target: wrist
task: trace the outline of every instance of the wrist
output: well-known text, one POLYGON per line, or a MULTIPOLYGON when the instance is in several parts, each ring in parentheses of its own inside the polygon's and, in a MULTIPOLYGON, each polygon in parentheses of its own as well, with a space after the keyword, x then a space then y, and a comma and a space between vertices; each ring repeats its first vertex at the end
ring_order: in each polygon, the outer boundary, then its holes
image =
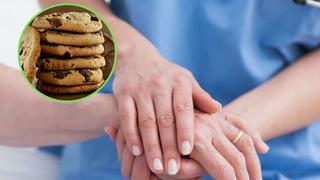
POLYGON ((77 128, 77 131, 81 131, 92 132, 96 134, 104 134, 104 128, 107 126, 111 126, 117 128, 118 128, 119 125, 117 115, 117 107, 116 102, 112 95, 99 93, 87 100, 79 103, 75 103, 77 107, 76 108, 79 113, 79 114, 78 118, 82 118, 78 121, 80 122, 84 122, 83 124, 79 124, 77 128))

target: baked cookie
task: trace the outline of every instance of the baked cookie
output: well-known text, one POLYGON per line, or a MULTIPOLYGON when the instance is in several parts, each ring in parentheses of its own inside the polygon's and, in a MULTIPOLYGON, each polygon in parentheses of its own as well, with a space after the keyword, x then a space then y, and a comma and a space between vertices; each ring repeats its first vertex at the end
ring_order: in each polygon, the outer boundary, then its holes
POLYGON ((91 94, 92 93, 84 93, 68 94, 61 94, 57 93, 59 94, 53 93, 44 93, 48 96, 55 99, 64 100, 74 100, 82 98, 87 96, 91 94))
POLYGON ((89 84, 95 84, 99 83, 103 81, 103 75, 102 71, 99 67, 98 69, 83 69, 75 70, 55 71, 50 71, 38 70, 36 74, 37 78, 41 81, 49 84, 56 85, 67 86, 71 86, 89 84))
POLYGON ((105 54, 111 51, 114 51, 114 44, 112 39, 110 35, 106 33, 103 33, 103 34, 105 41, 103 44, 104 48, 104 52, 105 54))
POLYGON ((48 30, 40 33, 42 41, 50 43, 64 45, 83 46, 91 46, 101 44, 105 41, 102 33, 101 32, 93 33, 88 33, 82 34, 76 33, 72 33, 57 31, 48 30))
POLYGON ((39 62, 39 67, 43 69, 50 70, 63 70, 82 69, 86 68, 90 69, 94 69, 99 68, 105 66, 106 62, 104 57, 100 55, 94 55, 96 56, 81 57, 69 58, 65 59, 53 58, 48 58, 40 59, 39 62))
POLYGON ((62 56, 66 58, 71 57, 75 57, 90 56, 102 54, 104 52, 104 48, 101 44, 93 46, 87 46, 83 47, 73 46, 55 45, 51 44, 41 44, 41 49, 42 53, 51 55, 62 56))
POLYGON ((97 84, 87 85, 69 86, 64 86, 52 85, 38 81, 37 85, 37 89, 41 91, 41 92, 54 93, 78 93, 89 92, 97 90, 103 83, 104 82, 101 82, 97 84))
POLYGON ((41 52, 40 41, 40 35, 38 31, 34 28, 32 27, 28 27, 23 37, 20 49, 21 66, 24 71, 27 78, 30 82, 32 82, 34 78, 36 71, 36 61, 37 61, 39 57, 41 52))
POLYGON ((58 12, 56 13, 48 14, 39 16, 35 18, 32 24, 33 27, 45 29, 60 30, 68 31, 72 32, 85 33, 92 32, 96 32, 102 29, 102 25, 101 21, 98 17, 93 14, 91 14, 84 12, 66 12, 62 13, 58 12))

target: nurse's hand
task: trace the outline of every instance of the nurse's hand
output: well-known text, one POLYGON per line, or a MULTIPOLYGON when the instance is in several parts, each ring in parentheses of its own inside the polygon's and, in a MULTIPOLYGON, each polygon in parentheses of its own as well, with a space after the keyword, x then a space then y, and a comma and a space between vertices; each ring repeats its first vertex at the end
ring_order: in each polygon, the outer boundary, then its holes
POLYGON ((187 155, 192 151, 194 139, 194 108, 209 113, 214 113, 218 111, 221 105, 211 98, 210 95, 203 90, 189 71, 177 65, 170 62, 164 58, 148 43, 140 44, 144 49, 138 48, 133 51, 130 56, 119 56, 119 63, 115 74, 115 78, 113 86, 114 93, 118 103, 118 108, 121 125, 126 142, 130 152, 137 156, 142 154, 144 149, 148 164, 151 170, 156 173, 161 173, 165 171, 170 174, 175 174, 179 171, 180 165, 180 154, 187 155), (120 59, 129 58, 125 61, 120 59))
MULTIPOLYGON (((216 179, 246 179, 261 180, 261 175, 260 164, 256 152, 265 153, 268 151, 268 147, 254 130, 252 130, 243 123, 243 121, 232 115, 220 113, 214 116, 201 113, 196 113, 195 130, 196 137, 194 150, 187 159, 181 159, 181 169, 175 176, 168 176, 164 174, 158 174, 159 177, 166 179, 184 179, 197 178, 206 174, 208 174, 216 179), (239 128, 245 132, 236 144, 232 144, 231 142, 239 132, 239 128)), ((143 165, 143 156, 138 156, 140 162, 134 169, 134 157, 127 151, 123 150, 125 141, 121 132, 117 135, 117 147, 122 163, 123 174, 127 177, 133 177, 132 175, 140 177, 144 177, 151 173, 147 168, 146 164, 143 165)))
POLYGON ((174 176, 170 176, 163 174, 154 175, 148 166, 145 155, 137 156, 138 157, 133 156, 131 152, 129 151, 123 136, 122 130, 117 131, 111 128, 111 129, 107 130, 107 133, 117 145, 118 157, 121 163, 121 170, 122 174, 126 179, 135 180, 156 180, 160 179, 171 180, 176 180, 180 179, 189 180, 200 180, 201 176, 206 174, 205 170, 201 166, 200 164, 190 159, 182 159, 182 166, 178 174, 174 176))

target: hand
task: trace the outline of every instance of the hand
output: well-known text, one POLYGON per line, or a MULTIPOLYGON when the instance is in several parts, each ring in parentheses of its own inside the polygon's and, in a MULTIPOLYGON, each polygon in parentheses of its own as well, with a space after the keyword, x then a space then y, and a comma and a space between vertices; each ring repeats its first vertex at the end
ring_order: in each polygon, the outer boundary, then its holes
POLYGON ((106 131, 113 141, 116 142, 119 159, 121 162, 121 171, 124 177, 128 179, 135 180, 155 180, 159 179, 172 180, 176 180, 181 178, 187 180, 199 180, 201 175, 205 175, 205 172, 201 166, 196 162, 192 160, 186 159, 182 159, 182 166, 180 171, 175 177, 162 174, 160 175, 155 175, 151 172, 149 168, 146 160, 145 155, 137 156, 139 157, 134 157, 130 151, 129 151, 127 146, 123 135, 122 130, 117 131, 113 128, 106 131))
POLYGON ((230 114, 218 113, 212 116, 202 113, 196 113, 195 120, 196 118, 195 129, 195 142, 194 151, 190 154, 190 158, 200 163, 209 175, 217 179, 227 179, 250 180, 248 179, 257 180, 262 179, 260 163, 257 155, 256 150, 261 153, 265 153, 268 151, 268 147, 262 140, 256 131, 250 129, 242 122, 234 116, 230 114), (232 142, 239 132, 241 130, 245 131, 237 143, 232 143, 232 142))
POLYGON ((148 164, 151 170, 156 173, 162 173, 165 167, 167 173, 172 175, 178 173, 180 166, 180 154, 187 155, 192 151, 194 139, 194 108, 209 113, 214 113, 220 109, 220 105, 207 94, 199 85, 189 71, 172 63, 160 56, 158 52, 148 43, 142 43, 143 51, 139 50, 135 50, 126 62, 122 61, 116 71, 113 87, 115 96, 118 102, 119 115, 122 129, 130 152, 137 156, 142 154, 144 149, 148 164))
MULTIPOLYGON (((212 117, 208 115, 196 113, 196 135, 195 148, 189 157, 192 159, 182 159, 181 168, 177 175, 173 176, 159 175, 162 179, 181 179, 198 178, 205 175, 207 173, 216 178, 217 179, 249 179, 261 179, 261 173, 259 160, 255 152, 255 150, 265 154, 268 150, 268 146, 263 142, 258 133, 246 126, 242 120, 233 115, 220 113, 212 117), (241 128, 245 133, 237 143, 235 147, 230 143, 239 131, 237 128, 241 128), (211 143, 211 139, 216 143, 211 143), (224 143, 220 141, 224 139, 224 143), (206 169, 205 171, 202 167, 206 169)), ((151 173, 146 166, 138 165, 143 169, 138 169, 137 174, 132 166, 132 163, 122 162, 122 167, 127 170, 122 172, 129 178, 131 173, 143 176, 143 173, 151 173)), ((118 149, 126 144, 122 134, 118 133, 118 138, 117 145, 118 149)), ((129 156, 126 153, 132 156, 128 151, 124 151, 121 156, 129 156)), ((131 158, 123 158, 123 160, 127 160, 131 158)), ((117 152, 121 154, 122 150, 117 152)), ((144 156, 139 156, 140 158, 144 156)))

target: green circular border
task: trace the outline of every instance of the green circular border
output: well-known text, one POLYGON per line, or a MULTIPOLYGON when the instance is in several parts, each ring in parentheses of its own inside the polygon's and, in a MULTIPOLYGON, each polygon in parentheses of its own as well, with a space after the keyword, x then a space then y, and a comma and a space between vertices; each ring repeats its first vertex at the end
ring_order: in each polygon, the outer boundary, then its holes
POLYGON ((20 36, 19 41, 17 55, 18 53, 18 62, 20 71, 22 74, 27 83, 31 86, 33 90, 39 94, 47 99, 52 101, 65 103, 78 102, 85 100, 96 94, 107 84, 114 72, 115 66, 117 62, 117 47, 113 31, 112 30, 109 26, 105 20, 100 14, 89 8, 85 6, 80 4, 70 3, 60 3, 55 5, 49 6, 35 14, 28 22, 24 28, 20 36), (108 76, 108 77, 101 86, 101 87, 89 95, 78 99, 72 100, 61 100, 50 97, 44 94, 37 89, 30 83, 21 67, 21 59, 19 54, 23 36, 24 35, 26 30, 34 19, 38 16, 44 12, 48 10, 56 7, 60 7, 61 6, 73 6, 77 7, 82 8, 96 15, 100 18, 109 31, 111 35, 114 46, 114 61, 112 66, 111 71, 108 76))

